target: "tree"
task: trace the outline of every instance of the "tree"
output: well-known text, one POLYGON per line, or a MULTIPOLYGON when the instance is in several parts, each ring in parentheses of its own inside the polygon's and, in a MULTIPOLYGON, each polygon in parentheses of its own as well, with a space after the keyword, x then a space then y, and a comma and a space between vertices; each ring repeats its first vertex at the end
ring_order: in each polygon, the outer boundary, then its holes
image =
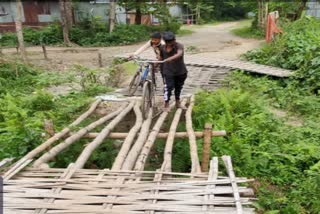
POLYGON ((111 33, 113 30, 115 25, 116 11, 116 4, 115 0, 110 0, 109 15, 109 32, 111 33))
POLYGON ((259 29, 264 30, 265 28, 267 18, 268 8, 268 0, 257 0, 257 6, 258 4, 257 13, 257 22, 258 20, 257 26, 259 29))
POLYGON ((124 0, 118 0, 119 4, 128 10, 135 10, 135 24, 141 25, 142 14, 145 13, 149 12, 150 7, 151 9, 151 5, 148 1, 140 0, 134 0, 130 1, 124 0))
POLYGON ((136 0, 136 5, 135 10, 136 8, 135 24, 141 25, 139 24, 141 24, 142 14, 141 10, 142 0, 136 0))
POLYGON ((70 10, 67 9, 68 5, 67 0, 59 0, 59 4, 61 16, 61 23, 63 30, 64 43, 67 45, 71 45, 71 42, 69 38, 70 27, 71 25, 72 24, 68 23, 68 15, 70 20, 70 14, 67 13, 70 13, 70 10))
POLYGON ((23 31, 22 22, 22 5, 21 0, 16 0, 16 18, 15 22, 17 38, 18 40, 18 44, 21 56, 24 62, 28 61, 27 60, 25 48, 24 43, 23 31))
POLYGON ((68 0, 66 0, 65 3, 66 18, 68 27, 69 27, 69 30, 73 25, 74 24, 73 17, 73 8, 72 1, 68 0))

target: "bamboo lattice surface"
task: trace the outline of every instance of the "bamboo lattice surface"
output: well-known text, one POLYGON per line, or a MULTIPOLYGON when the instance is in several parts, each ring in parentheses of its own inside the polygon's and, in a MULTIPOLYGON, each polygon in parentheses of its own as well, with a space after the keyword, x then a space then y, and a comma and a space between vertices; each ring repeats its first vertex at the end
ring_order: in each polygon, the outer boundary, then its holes
MULTIPOLYGON (((203 173, 199 174, 158 172, 118 171, 85 169, 77 169, 72 178, 73 179, 59 179, 67 169, 44 169, 26 168, 25 171, 19 173, 15 178, 5 182, 4 191, 5 214, 18 213, 36 213, 35 209, 46 209, 46 213, 147 213, 149 212, 160 213, 254 213, 253 209, 245 206, 251 204, 251 200, 247 197, 235 198, 235 190, 232 183, 236 185, 237 191, 240 194, 251 193, 250 189, 242 185, 250 180, 243 178, 236 178, 219 176, 215 178, 210 175, 212 173, 216 173, 211 163, 211 167, 209 175, 203 173), (61 188, 62 192, 56 193, 51 190, 55 188, 61 188), (237 208, 236 203, 241 203, 241 212, 237 208), (107 208, 102 205, 105 203, 112 205, 107 208), (50 198, 55 200, 53 203, 46 201, 50 198)), ((229 165, 226 170, 232 170, 229 165)))

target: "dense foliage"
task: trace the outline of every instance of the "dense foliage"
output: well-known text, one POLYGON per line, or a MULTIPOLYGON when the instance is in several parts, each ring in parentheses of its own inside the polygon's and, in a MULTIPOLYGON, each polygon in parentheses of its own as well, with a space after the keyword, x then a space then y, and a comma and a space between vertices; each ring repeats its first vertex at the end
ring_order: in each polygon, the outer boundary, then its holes
POLYGON ((218 130, 227 130, 228 136, 224 138, 213 138, 211 154, 215 156, 232 155, 237 175, 253 177, 258 180, 252 185, 257 191, 258 200, 255 204, 258 210, 264 213, 285 213, 289 214, 310 213, 319 213, 320 209, 320 178, 319 174, 320 146, 320 99, 313 95, 306 94, 293 86, 290 81, 286 82, 236 73, 229 80, 229 87, 214 93, 204 92, 198 94, 196 101, 194 120, 197 129, 203 129, 204 122, 212 122, 218 130), (284 118, 279 118, 273 114, 271 109, 281 107, 285 112, 303 120, 298 123, 290 123, 284 118))
MULTIPOLYGON (((180 24, 173 22, 169 24, 156 26, 134 25, 117 25, 114 31, 110 34, 106 29, 106 23, 100 22, 98 19, 94 18, 93 19, 84 21, 80 25, 72 27, 70 34, 70 41, 81 46, 104 46, 123 45, 147 40, 152 32, 157 31, 163 32, 166 31, 170 31, 177 32, 180 28, 180 24)), ((25 42, 30 45, 40 45, 41 43, 49 45, 55 45, 63 43, 62 27, 58 24, 53 24, 38 30, 25 27, 23 31, 25 42)), ((0 41, 0 46, 16 46, 16 35, 13 33, 5 33, 0 41)))
MULTIPOLYGON (((0 67, 0 155, 0 159, 8 157, 13 157, 20 158, 48 137, 43 136, 44 130, 44 119, 52 119, 56 129, 59 130, 69 123, 85 110, 87 106, 95 95, 109 91, 110 87, 104 82, 96 81, 100 74, 99 71, 95 71, 91 69, 82 69, 81 73, 70 72, 67 74, 63 73, 47 72, 28 66, 18 63, 1 62, 0 67), (72 82, 79 84, 84 83, 81 91, 71 91, 68 95, 62 96, 55 96, 48 91, 47 87, 54 85, 59 85, 72 82)), ((105 74, 113 69, 101 71, 101 73, 105 74)))
POLYGON ((225 129, 229 133, 227 137, 214 139, 211 154, 219 156, 226 154, 231 155, 235 163, 236 170, 238 175, 255 177, 257 180, 253 185, 257 192, 258 200, 256 204, 258 211, 265 213, 320 213, 320 197, 319 193, 320 187, 320 161, 320 109, 319 86, 320 75, 319 64, 319 47, 320 21, 312 18, 304 18, 290 24, 284 28, 284 34, 276 38, 275 42, 265 45, 262 49, 251 51, 244 56, 248 59, 260 63, 296 70, 292 77, 280 80, 258 76, 254 76, 242 73, 235 73, 229 78, 225 89, 213 93, 205 92, 198 94, 196 102, 194 121, 198 129, 202 129, 204 123, 209 121, 215 124, 216 129, 225 129))
POLYGON ((307 88, 314 93, 319 94, 320 84, 320 20, 306 17, 290 24, 284 28, 284 34, 277 37, 275 41, 266 45, 261 49, 252 51, 246 54, 245 57, 250 60, 258 63, 272 65, 292 70, 296 70, 296 74, 295 78, 302 88, 307 88))

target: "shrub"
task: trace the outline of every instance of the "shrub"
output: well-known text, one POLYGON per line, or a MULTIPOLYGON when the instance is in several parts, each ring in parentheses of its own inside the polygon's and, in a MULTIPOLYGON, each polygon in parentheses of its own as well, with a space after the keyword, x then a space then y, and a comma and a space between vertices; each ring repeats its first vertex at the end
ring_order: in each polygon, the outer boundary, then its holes
POLYGON ((306 17, 290 24, 284 28, 284 34, 279 36, 274 42, 266 45, 260 50, 255 50, 243 55, 248 59, 258 63, 271 65, 288 69, 296 70, 295 76, 294 78, 298 80, 300 87, 307 88, 311 91, 317 94, 319 93, 320 85, 320 46, 317 44, 320 44, 320 21, 314 18, 306 17))
MULTIPOLYGON (((269 101, 265 95, 261 96, 264 88, 272 80, 262 80, 254 84, 260 87, 245 92, 235 79, 232 87, 237 87, 239 89, 220 90, 214 93, 204 92, 199 93, 196 97, 196 103, 193 117, 195 128, 202 129, 205 122, 212 122, 218 130, 225 129, 228 134, 226 137, 213 139, 211 150, 213 156, 231 155, 235 165, 235 169, 238 176, 248 176, 257 179, 256 183, 258 200, 255 204, 259 212, 282 213, 318 213, 320 197, 318 193, 319 184, 319 167, 320 149, 319 140, 320 138, 319 123, 315 123, 320 112, 320 108, 316 110, 314 118, 310 118, 302 127, 297 127, 285 125, 280 119, 275 118, 268 109, 269 101)), ((274 86, 269 84, 269 88, 274 86)), ((296 98, 297 103, 300 98, 296 98)))
MULTIPOLYGON (((72 27, 70 31, 70 40, 74 43, 83 46, 107 46, 124 45, 142 41, 147 40, 153 31, 158 31, 162 32, 167 31, 177 32, 180 28, 180 24, 176 22, 173 22, 166 25, 153 26, 137 25, 117 25, 114 30, 110 35, 106 28, 107 24, 99 21, 95 21, 93 22, 85 22, 81 23, 77 26, 72 27)), ((31 28, 25 27, 23 31, 24 35, 25 42, 30 45, 40 45, 41 43, 49 45, 63 44, 63 34, 61 26, 59 24, 55 23, 37 30, 31 28)), ((12 33, 3 34, 3 37, 0 41, 1 46, 16 46, 16 35, 12 33)))

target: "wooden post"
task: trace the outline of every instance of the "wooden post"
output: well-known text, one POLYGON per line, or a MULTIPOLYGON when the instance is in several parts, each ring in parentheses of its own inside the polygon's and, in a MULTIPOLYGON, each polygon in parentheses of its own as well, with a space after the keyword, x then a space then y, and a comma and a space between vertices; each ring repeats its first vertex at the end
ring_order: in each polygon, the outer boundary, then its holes
POLYGON ((48 60, 46 48, 44 44, 41 44, 44 56, 45 59, 48 60))
POLYGON ((103 67, 102 62, 102 54, 100 53, 98 53, 98 59, 99 67, 103 67))
MULTIPOLYGON (((55 131, 54 127, 53 122, 54 121, 45 119, 44 122, 44 128, 46 133, 50 138, 54 136, 55 135, 55 131)), ((50 148, 49 146, 48 148, 50 148)))
POLYGON ((208 172, 208 168, 210 156, 211 139, 212 135, 212 124, 208 123, 206 123, 205 126, 204 135, 203 152, 202 156, 201 171, 204 172, 208 172))

